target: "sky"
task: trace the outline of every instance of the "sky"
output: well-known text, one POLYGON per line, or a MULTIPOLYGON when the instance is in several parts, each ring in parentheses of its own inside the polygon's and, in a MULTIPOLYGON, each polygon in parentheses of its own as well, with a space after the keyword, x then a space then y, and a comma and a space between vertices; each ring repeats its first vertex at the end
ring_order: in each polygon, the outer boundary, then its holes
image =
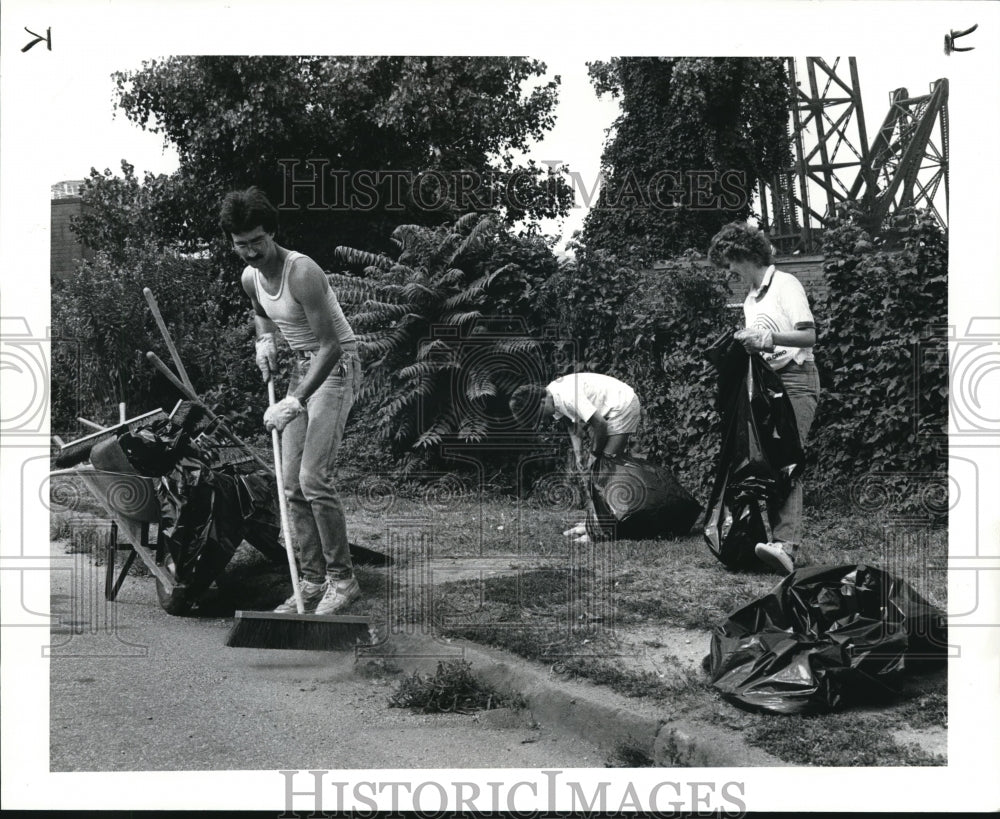
MULTIPOLYGON (((169 173, 177 168, 177 155, 171 146, 164 146, 161 136, 144 131, 114 110, 112 72, 140 68, 141 59, 123 59, 110 52, 96 55, 58 86, 51 102, 67 120, 80 125, 67 131, 53 155, 48 173, 51 183, 88 176, 91 167, 119 174, 121 159, 127 159, 141 176, 142 172, 169 173)), ((587 58, 540 54, 536 55, 547 63, 549 76, 559 74, 561 83, 554 127, 527 154, 538 161, 564 162, 580 174, 589 194, 599 178, 600 158, 608 130, 618 113, 618 103, 607 95, 598 99, 587 74, 587 58)), ((866 122, 870 141, 888 109, 891 90, 906 86, 913 96, 926 93, 931 82, 948 74, 949 65, 943 53, 939 59, 897 57, 892 60, 857 59, 866 122)), ((572 209, 565 218, 542 221, 543 232, 560 237, 556 249, 563 250, 574 231, 581 228, 587 211, 584 193, 577 189, 572 209)), ((845 55, 838 72, 847 77, 845 55)), ((831 65, 836 57, 825 57, 831 65)))

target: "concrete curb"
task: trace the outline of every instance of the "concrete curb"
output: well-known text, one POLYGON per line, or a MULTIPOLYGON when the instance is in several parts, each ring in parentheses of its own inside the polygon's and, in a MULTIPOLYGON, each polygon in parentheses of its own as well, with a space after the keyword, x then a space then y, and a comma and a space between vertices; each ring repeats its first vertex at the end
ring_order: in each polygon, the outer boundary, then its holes
POLYGON ((388 642, 360 655, 360 660, 386 658, 409 674, 432 672, 440 661, 464 660, 470 663, 472 672, 480 681, 499 691, 518 692, 524 697, 534 722, 551 730, 585 739, 603 750, 611 752, 624 745, 642 751, 660 767, 781 767, 789 764, 759 749, 746 745, 739 733, 715 725, 671 717, 668 706, 656 707, 636 699, 628 698, 585 681, 564 678, 536 664, 501 650, 461 640, 446 640, 430 635, 393 635, 388 642))

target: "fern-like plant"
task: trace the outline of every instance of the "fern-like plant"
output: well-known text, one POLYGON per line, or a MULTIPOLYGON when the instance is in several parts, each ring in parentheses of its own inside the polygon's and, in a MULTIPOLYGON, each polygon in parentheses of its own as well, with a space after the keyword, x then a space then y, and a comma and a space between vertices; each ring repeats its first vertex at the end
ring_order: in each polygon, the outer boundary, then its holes
POLYGON ((539 343, 529 332, 526 322, 504 306, 517 300, 510 297, 528 287, 523 269, 513 262, 488 270, 489 251, 501 228, 493 216, 473 213, 462 217, 452 225, 434 229, 406 224, 395 229, 391 238, 400 249, 398 260, 346 247, 336 248, 336 259, 363 275, 330 274, 330 278, 357 335, 366 373, 362 397, 378 402, 377 437, 392 443, 398 452, 425 453, 447 441, 479 442, 509 422, 507 398, 539 361, 539 343))

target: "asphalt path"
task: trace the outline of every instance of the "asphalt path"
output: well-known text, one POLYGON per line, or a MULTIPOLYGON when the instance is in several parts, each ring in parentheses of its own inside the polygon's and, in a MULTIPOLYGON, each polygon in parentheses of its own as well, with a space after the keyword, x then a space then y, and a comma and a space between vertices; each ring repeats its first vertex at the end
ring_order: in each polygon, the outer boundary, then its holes
POLYGON ((575 737, 561 735, 550 727, 534 727, 512 714, 506 721, 484 713, 420 715, 386 705, 399 678, 364 675, 352 652, 292 651, 229 648, 223 645, 233 619, 225 617, 174 617, 159 607, 151 577, 127 577, 114 604, 103 600, 104 568, 93 566, 89 555, 66 555, 64 543, 54 543, 51 551, 58 567, 51 574, 50 723, 50 770, 55 771, 99 771, 474 768, 602 768, 608 755, 575 737))

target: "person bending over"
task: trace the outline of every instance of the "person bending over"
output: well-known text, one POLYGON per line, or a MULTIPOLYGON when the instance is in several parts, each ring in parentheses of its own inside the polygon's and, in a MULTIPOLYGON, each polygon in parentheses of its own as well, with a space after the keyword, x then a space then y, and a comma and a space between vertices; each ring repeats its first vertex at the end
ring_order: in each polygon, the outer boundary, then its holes
MULTIPOLYGON (((551 417, 562 423, 570 437, 575 464, 584 477, 598 457, 618 455, 627 451, 631 437, 638 428, 641 416, 640 402, 630 386, 610 376, 589 372, 582 372, 559 377, 544 387, 539 384, 523 385, 511 395, 510 406, 514 417, 534 427, 544 418, 551 417)), ((586 538, 586 524, 582 522, 563 533, 586 538)))

